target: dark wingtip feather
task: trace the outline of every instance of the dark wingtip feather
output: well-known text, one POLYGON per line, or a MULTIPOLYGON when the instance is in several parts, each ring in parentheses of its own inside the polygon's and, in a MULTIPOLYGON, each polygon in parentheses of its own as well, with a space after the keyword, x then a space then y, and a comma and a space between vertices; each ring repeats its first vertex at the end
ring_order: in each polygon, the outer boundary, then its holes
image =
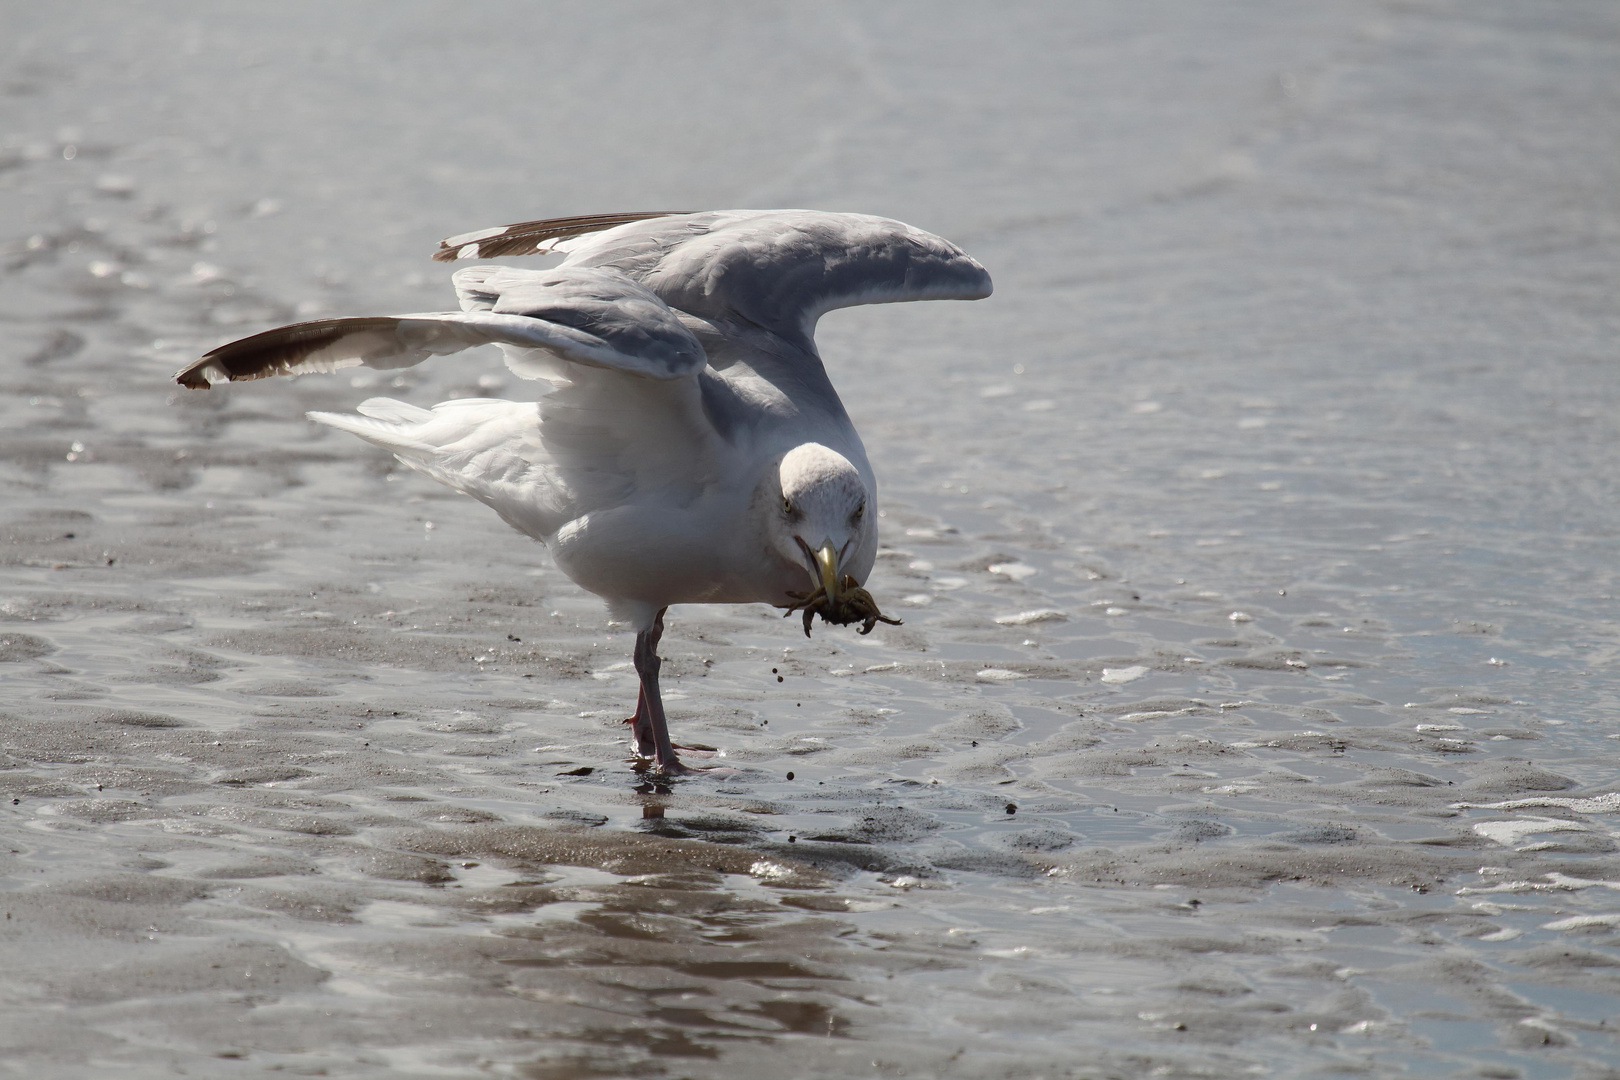
POLYGON ((518 223, 500 228, 477 231, 444 239, 432 256, 435 261, 448 262, 461 258, 486 258, 533 254, 542 243, 570 238, 592 232, 600 231, 638 220, 685 214, 690 211, 638 211, 582 215, 518 223))
POLYGON ((216 348, 176 374, 176 382, 189 389, 209 389, 214 382, 246 381, 291 373, 310 354, 356 331, 372 329, 392 329, 399 321, 389 317, 319 320, 289 325, 262 332, 216 348))

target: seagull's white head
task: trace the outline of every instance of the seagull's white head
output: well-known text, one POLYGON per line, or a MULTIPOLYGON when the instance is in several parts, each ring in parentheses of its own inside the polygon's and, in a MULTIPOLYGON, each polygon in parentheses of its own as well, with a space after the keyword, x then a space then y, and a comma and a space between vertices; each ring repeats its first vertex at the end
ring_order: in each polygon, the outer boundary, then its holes
POLYGON ((856 467, 842 455, 818 443, 804 443, 788 452, 779 462, 776 505, 764 508, 774 518, 767 533, 775 550, 788 561, 804 567, 808 577, 807 591, 824 588, 830 601, 836 601, 846 574, 862 584, 870 571, 876 555, 876 510, 873 498, 856 467))

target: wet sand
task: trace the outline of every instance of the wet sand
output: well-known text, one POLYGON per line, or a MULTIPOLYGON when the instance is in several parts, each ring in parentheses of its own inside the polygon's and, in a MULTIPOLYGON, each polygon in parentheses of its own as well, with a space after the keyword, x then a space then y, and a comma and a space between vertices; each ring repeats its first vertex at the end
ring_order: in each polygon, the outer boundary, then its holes
POLYGON ((1411 4, 1207 8, 891 6, 749 13, 718 6, 579 8, 285 5, 249 12, 176 4, 9 11, 0 103, 0 1075, 681 1077, 1614 1076, 1620 1065, 1620 780, 1616 767, 1616 210, 1620 21, 1608 5, 1411 4), (168 375, 218 342, 299 317, 443 308, 452 294, 428 254, 441 235, 540 215, 654 206, 818 206, 890 214, 958 241, 996 275, 994 299, 837 312, 819 339, 883 484, 882 553, 870 587, 906 623, 862 637, 755 608, 677 608, 663 640, 675 737, 718 747, 726 772, 655 785, 630 767, 631 636, 490 512, 301 415, 389 393, 424 405, 453 396, 533 394, 486 352, 414 368, 181 392, 168 375))

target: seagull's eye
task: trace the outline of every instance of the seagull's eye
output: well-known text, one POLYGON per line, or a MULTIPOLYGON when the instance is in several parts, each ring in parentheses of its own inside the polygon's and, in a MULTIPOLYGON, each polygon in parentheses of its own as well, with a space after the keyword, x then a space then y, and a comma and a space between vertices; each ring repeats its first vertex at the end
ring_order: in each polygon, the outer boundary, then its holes
POLYGON ((864 516, 865 508, 865 503, 864 501, 857 506, 852 515, 852 521, 857 522, 861 521, 864 516))
POLYGON ((794 516, 796 510, 790 498, 784 496, 782 506, 784 514, 790 517, 794 516))

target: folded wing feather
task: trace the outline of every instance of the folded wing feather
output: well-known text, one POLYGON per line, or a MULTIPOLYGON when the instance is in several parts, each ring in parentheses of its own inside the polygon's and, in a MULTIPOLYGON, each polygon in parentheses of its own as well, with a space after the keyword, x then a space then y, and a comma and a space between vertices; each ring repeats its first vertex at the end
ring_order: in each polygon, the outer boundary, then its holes
POLYGON ((573 216, 524 222, 465 233, 442 240, 432 257, 436 261, 453 261, 464 258, 487 258, 542 253, 555 250, 562 241, 635 221, 687 213, 680 211, 635 211, 573 216))

